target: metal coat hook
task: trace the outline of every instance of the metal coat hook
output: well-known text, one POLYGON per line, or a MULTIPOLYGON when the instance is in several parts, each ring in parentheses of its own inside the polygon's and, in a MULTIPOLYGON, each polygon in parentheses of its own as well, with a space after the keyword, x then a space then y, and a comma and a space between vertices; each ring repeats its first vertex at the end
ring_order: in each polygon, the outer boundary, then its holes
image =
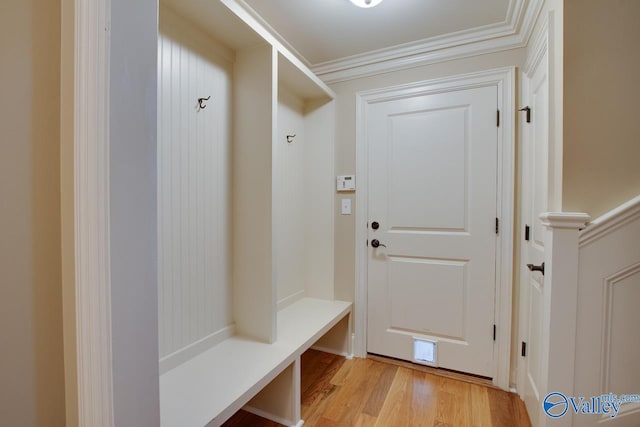
POLYGON ((211 98, 211 96, 206 97, 208 98, 198 98, 199 109, 204 109, 206 108, 206 104, 203 103, 211 98))
POLYGON ((294 139, 296 136, 296 134, 292 134, 294 135, 288 135, 287 134, 286 139, 288 143, 292 143, 294 139))

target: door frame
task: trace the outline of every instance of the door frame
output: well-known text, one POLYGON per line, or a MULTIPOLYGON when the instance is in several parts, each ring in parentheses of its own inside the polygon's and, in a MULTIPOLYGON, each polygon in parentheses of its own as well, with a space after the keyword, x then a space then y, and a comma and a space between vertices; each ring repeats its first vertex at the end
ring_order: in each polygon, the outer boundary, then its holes
POLYGON ((507 67, 365 91, 356 93, 356 175, 358 179, 358 190, 356 194, 356 231, 355 236, 356 260, 354 352, 357 357, 366 357, 367 353, 366 339, 367 335, 368 253, 367 241, 368 203, 368 150, 366 124, 367 105, 371 104, 414 96, 433 94, 457 90, 492 86, 497 88, 499 113, 497 203, 496 210, 500 219, 500 229, 496 249, 496 276, 495 299, 496 339, 494 345, 493 384, 505 390, 509 389, 511 347, 513 264, 515 161, 515 67, 507 67))

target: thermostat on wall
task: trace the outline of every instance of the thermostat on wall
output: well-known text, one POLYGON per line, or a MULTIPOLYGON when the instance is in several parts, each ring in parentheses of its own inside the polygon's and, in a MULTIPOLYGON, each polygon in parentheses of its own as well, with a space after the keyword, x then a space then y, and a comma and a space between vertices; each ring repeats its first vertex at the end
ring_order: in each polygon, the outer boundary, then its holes
POLYGON ((337 176, 337 186, 336 190, 339 192, 351 191, 355 191, 355 176, 353 175, 345 175, 343 176, 337 176))

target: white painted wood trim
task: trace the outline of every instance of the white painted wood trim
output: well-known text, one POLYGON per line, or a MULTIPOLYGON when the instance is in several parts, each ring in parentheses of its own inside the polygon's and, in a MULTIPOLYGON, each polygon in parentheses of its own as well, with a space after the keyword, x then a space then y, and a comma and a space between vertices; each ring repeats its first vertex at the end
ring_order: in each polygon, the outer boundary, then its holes
POLYGON ((279 311, 293 304, 301 299, 305 297, 306 292, 307 291, 303 289, 289 296, 279 300, 277 304, 277 311, 279 311))
POLYGON ((539 215, 543 225, 550 228, 561 229, 573 229, 578 230, 585 227, 585 224, 589 221, 590 217, 589 215, 582 213, 571 213, 563 212, 553 213, 547 212, 539 215))
POLYGON ((446 61, 507 50, 526 46, 534 29, 534 25, 543 5, 543 0, 530 0, 526 2, 518 1, 511 2, 506 20, 500 23, 431 38, 336 60, 312 65, 311 69, 327 83, 331 84, 369 76, 446 61))
POLYGON ((109 427, 114 425, 111 301, 110 255, 109 103, 110 0, 75 0, 75 26, 74 57, 75 65, 74 152, 74 188, 76 303, 76 314, 78 394, 79 426, 109 427))
POLYGON ((253 407, 249 405, 245 405, 242 409, 245 411, 258 416, 274 422, 286 426, 293 426, 298 425, 294 421, 286 419, 257 408, 253 407))
POLYGON ((176 367, 210 348, 235 335, 236 331, 235 324, 232 324, 201 339, 183 348, 160 359, 159 364, 159 374, 161 375, 176 367))
POLYGON ((637 219, 640 215, 640 195, 634 198, 605 214, 590 222, 582 231, 580 235, 580 246, 582 247, 590 244, 619 228, 637 219))
MULTIPOLYGON (((543 225, 547 228, 545 236, 545 264, 540 351, 542 357, 540 369, 541 375, 539 394, 541 401, 548 392, 560 391, 569 397, 574 393, 574 370, 576 351, 579 252, 578 241, 579 231, 590 218, 587 214, 581 213, 548 212, 540 215, 543 225)), ((569 427, 573 425, 571 416, 555 419, 548 418, 540 405, 538 417, 540 427, 544 427, 548 425, 569 427)))
POLYGON ((496 266, 496 295, 495 316, 497 327, 495 348, 493 381, 495 385, 505 390, 509 388, 510 363, 513 266, 514 189, 515 177, 515 68, 509 67, 461 75, 356 93, 356 173, 359 189, 356 193, 356 268, 354 354, 358 357, 366 357, 367 315, 367 265, 368 259, 366 243, 367 238, 368 204, 368 154, 365 110, 368 103, 380 102, 413 95, 435 93, 453 89, 493 86, 498 88, 498 107, 501 112, 501 122, 498 134, 498 163, 499 167, 497 201, 496 211, 500 218, 501 225, 497 243, 496 266))
POLYGON ((278 37, 276 32, 269 26, 264 25, 265 21, 251 8, 243 0, 219 0, 260 36, 299 69, 331 98, 334 99, 336 96, 332 89, 329 88, 326 83, 317 76, 298 56, 291 52, 287 46, 278 37))

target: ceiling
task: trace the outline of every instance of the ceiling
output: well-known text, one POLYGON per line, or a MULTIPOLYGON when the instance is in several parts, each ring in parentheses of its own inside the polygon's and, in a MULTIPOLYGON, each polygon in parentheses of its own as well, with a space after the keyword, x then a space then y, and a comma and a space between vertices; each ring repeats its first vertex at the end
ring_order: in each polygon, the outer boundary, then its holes
POLYGON ((503 24, 508 21, 510 9, 513 5, 514 0, 386 0, 374 8, 365 9, 357 7, 347 0, 244 0, 312 66, 334 61, 369 52, 468 30, 503 24))

